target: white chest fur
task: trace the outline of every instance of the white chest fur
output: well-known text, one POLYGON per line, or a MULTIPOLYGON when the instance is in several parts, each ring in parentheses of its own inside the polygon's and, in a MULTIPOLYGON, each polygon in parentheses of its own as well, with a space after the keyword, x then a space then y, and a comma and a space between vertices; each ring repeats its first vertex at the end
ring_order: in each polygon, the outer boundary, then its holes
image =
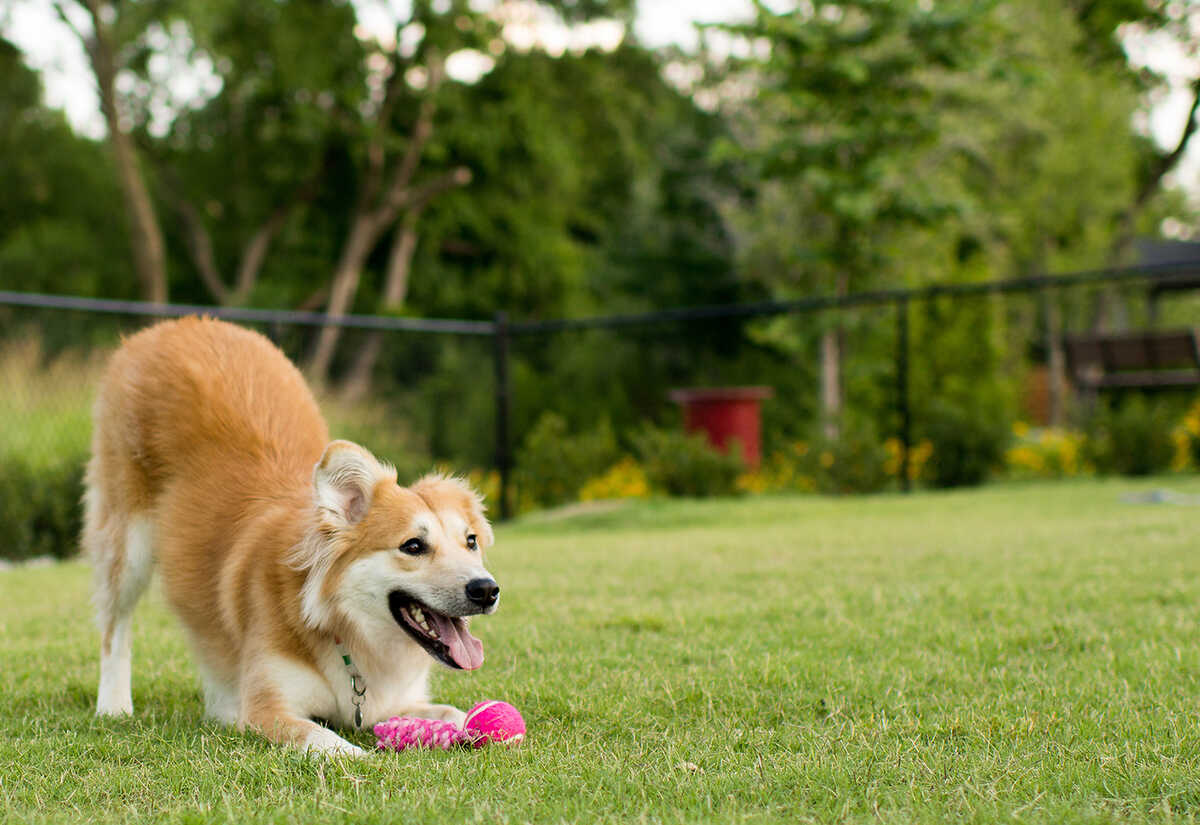
MULTIPOLYGON (((364 688, 361 705, 363 730, 406 709, 429 701, 428 676, 432 661, 426 652, 404 638, 387 657, 346 651, 361 676, 359 686, 364 688)), ((335 725, 353 729, 355 720, 355 702, 354 679, 336 646, 331 644, 320 655, 320 674, 311 673, 311 678, 324 684, 324 691, 314 691, 298 682, 295 700, 311 706, 312 710, 305 709, 305 715, 326 720, 335 725)))

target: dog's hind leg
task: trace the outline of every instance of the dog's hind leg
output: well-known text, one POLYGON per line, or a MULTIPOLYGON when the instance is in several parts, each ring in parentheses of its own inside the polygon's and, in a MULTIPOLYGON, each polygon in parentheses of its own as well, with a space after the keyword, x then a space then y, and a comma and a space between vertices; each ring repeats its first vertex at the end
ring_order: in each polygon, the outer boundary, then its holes
POLYGON ((94 568, 94 598, 101 637, 100 678, 96 708, 99 715, 126 715, 132 713, 131 679, 132 615, 137 602, 149 583, 154 565, 151 519, 143 514, 121 514, 104 510, 101 491, 91 488, 85 498, 84 550, 90 555, 94 568))

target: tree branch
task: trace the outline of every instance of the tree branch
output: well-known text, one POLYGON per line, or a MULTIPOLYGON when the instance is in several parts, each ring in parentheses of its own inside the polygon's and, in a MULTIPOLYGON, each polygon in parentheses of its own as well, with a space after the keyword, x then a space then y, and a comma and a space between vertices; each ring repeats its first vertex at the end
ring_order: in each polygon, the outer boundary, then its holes
POLYGON ((1135 208, 1140 208, 1159 188, 1163 178, 1174 169, 1185 153, 1187 146, 1197 127, 1197 113, 1200 108, 1200 77, 1191 82, 1192 99, 1184 129, 1178 142, 1172 151, 1160 158, 1150 174, 1142 182, 1134 202, 1135 208))
POLYGON ((211 237, 198 211, 191 202, 177 193, 173 193, 173 203, 181 218, 185 232, 185 241, 194 264, 201 279, 218 304, 224 305, 229 303, 230 293, 223 282, 215 260, 211 237))
POLYGON ((399 208, 406 208, 419 211, 425 208, 434 198, 448 190, 468 185, 473 177, 471 170, 460 166, 451 171, 431 180, 418 189, 407 191, 399 204, 399 208))
POLYGON ((364 205, 369 205, 374 199, 381 180, 386 158, 384 139, 388 132, 388 127, 397 98, 404 83, 404 77, 400 69, 399 38, 397 35, 397 46, 389 55, 388 66, 391 75, 387 78, 383 99, 375 118, 375 127, 367 148, 367 174, 360 200, 364 205))
POLYGON ((275 208, 267 219, 255 232, 245 246, 241 257, 231 298, 232 303, 239 304, 245 301, 254 287, 270 246, 275 237, 285 224, 288 218, 297 207, 312 200, 317 193, 319 183, 328 169, 330 156, 327 152, 312 175, 298 186, 287 200, 275 208))
POLYGON ((444 67, 439 55, 431 55, 428 68, 429 76, 425 95, 421 103, 404 155, 392 175, 388 189, 378 210, 378 222, 384 227, 393 221, 398 210, 404 206, 405 194, 418 168, 423 151, 433 132, 433 120, 436 108, 435 98, 444 76, 444 67))
POLYGON ((52 7, 61 21, 70 29, 86 48, 88 43, 88 39, 73 22, 66 13, 61 3, 56 1, 52 3, 52 7))
MULTIPOLYGON (((1191 82, 1192 101, 1181 137, 1174 148, 1158 160, 1151 170, 1141 181, 1132 201, 1119 217, 1116 232, 1109 251, 1109 261, 1115 265, 1125 263, 1133 245, 1137 218, 1153 195, 1160 190, 1163 178, 1174 169, 1185 153, 1188 145, 1197 128, 1197 115, 1200 110, 1200 76, 1191 82)), ((1101 292, 1099 300, 1100 305, 1094 314, 1092 325, 1093 329, 1099 329, 1103 325, 1108 303, 1112 302, 1109 288, 1101 292)))

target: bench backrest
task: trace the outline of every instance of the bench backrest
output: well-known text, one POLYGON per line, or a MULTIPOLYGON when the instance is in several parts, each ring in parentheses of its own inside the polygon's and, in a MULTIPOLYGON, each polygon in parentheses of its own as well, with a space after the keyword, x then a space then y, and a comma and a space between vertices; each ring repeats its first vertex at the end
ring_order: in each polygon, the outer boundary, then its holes
POLYGON ((1069 336, 1064 339, 1064 347, 1070 372, 1080 383, 1093 384, 1108 376, 1124 373, 1150 373, 1167 370, 1194 370, 1200 373, 1200 347, 1195 330, 1175 330, 1173 331, 1069 336))

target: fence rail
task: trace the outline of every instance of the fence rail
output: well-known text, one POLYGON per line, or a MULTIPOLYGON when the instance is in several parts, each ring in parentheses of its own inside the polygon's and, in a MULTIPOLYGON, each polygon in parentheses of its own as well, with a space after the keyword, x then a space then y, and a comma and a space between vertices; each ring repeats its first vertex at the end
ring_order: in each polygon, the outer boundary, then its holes
POLYGON ((364 315, 327 315, 323 313, 181 304, 167 304, 19 292, 0 290, 0 305, 156 317, 202 315, 234 321, 385 331, 483 337, 492 338, 495 379, 495 464, 501 478, 499 515, 505 520, 512 514, 511 473, 513 461, 509 427, 513 395, 510 377, 510 342, 514 336, 535 336, 566 332, 824 312, 871 306, 895 307, 896 345, 894 373, 901 459, 900 477, 906 491, 910 488, 908 466, 911 437, 911 415, 909 407, 910 346, 907 313, 912 304, 944 297, 978 297, 992 294, 1045 293, 1064 288, 1145 283, 1154 290, 1195 287, 1200 271, 1200 262, 1105 269, 960 284, 942 284, 909 289, 882 289, 839 296, 826 295, 784 300, 678 308, 644 313, 530 321, 510 321, 504 313, 497 313, 493 320, 435 319, 364 315))

